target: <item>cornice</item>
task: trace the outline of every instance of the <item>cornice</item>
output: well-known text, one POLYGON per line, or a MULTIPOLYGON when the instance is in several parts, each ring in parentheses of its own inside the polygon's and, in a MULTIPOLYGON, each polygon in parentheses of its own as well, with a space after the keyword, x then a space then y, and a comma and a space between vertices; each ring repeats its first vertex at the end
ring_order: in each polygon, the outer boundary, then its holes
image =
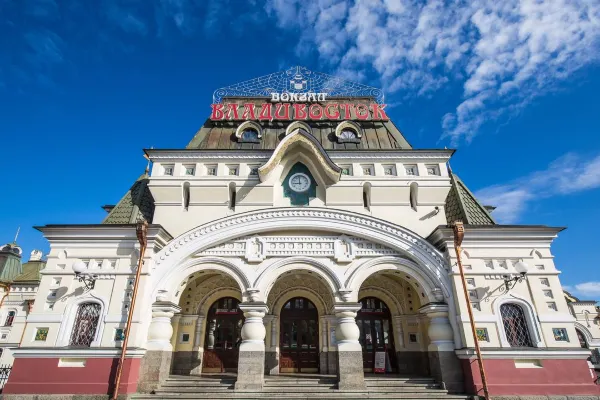
MULTIPOLYGON (((221 151, 199 150, 158 150, 145 150, 151 161, 156 162, 170 161, 169 162, 196 160, 205 160, 224 159, 231 161, 238 159, 241 160, 262 160, 266 161, 272 156, 273 150, 243 150, 221 151)), ((447 162, 455 151, 442 149, 438 150, 433 149, 431 150, 411 150, 381 151, 347 151, 325 150, 332 160, 346 159, 349 160, 369 160, 367 159, 392 161, 393 160, 407 160, 420 159, 437 160, 440 162, 447 162)))
MULTIPOLYGON (((482 348, 481 350, 482 358, 487 359, 587 359, 590 355, 590 350, 582 350, 578 349, 574 350, 542 349, 525 349, 521 348, 507 349, 488 349, 482 348)), ((459 359, 471 359, 476 357, 475 350, 473 349, 460 349, 455 351, 456 354, 459 359)))
MULTIPOLYGON (((31 347, 27 348, 12 349, 12 354, 14 358, 111 358, 120 357, 122 350, 119 348, 93 348, 77 349, 50 347, 31 347)), ((145 349, 135 348, 128 348, 126 356, 128 358, 141 358, 145 355, 146 351, 145 349)))

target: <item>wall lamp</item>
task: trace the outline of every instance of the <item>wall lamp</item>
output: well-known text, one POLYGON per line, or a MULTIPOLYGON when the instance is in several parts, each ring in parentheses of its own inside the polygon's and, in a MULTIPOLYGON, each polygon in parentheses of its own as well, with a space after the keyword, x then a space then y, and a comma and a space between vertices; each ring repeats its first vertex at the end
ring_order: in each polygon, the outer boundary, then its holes
POLYGON ((73 262, 72 268, 78 280, 83 283, 88 290, 94 289, 95 283, 99 275, 87 273, 85 263, 80 260, 73 262))
POLYGON ((514 265, 515 271, 516 269, 517 274, 510 274, 512 275, 506 274, 502 275, 504 282, 506 292, 510 291, 516 284, 523 281, 529 269, 528 265, 521 260, 514 265))

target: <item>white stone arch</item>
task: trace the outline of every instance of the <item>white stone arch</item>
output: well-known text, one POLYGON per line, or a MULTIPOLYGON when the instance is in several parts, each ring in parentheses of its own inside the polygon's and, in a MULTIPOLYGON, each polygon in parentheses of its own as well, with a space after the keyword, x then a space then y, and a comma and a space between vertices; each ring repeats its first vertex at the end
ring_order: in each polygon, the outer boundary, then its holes
MULTIPOLYGON (((584 337, 588 348, 592 348, 593 345, 594 347, 595 342, 591 333, 584 325, 578 322, 574 323, 576 331, 580 331, 584 337)), ((577 341, 578 343, 578 337, 577 339, 576 337, 577 341)))
MULTIPOLYGON (((287 207, 257 210, 229 216, 197 227, 175 238, 160 251, 153 256, 153 270, 145 304, 152 304, 160 291, 173 291, 188 276, 201 268, 203 263, 219 260, 220 264, 213 264, 211 268, 232 274, 244 292, 251 288, 250 283, 255 272, 251 269, 241 269, 234 263, 215 257, 189 258, 201 251, 236 238, 273 231, 298 230, 306 230, 329 233, 334 232, 368 239, 404 254, 412 260, 401 259, 404 266, 410 266, 429 281, 436 283, 430 287, 439 288, 450 308, 451 320, 456 333, 455 320, 456 313, 449 274, 449 265, 440 252, 422 237, 405 228, 377 218, 349 211, 314 207, 306 208, 287 207)), ((344 282, 343 272, 330 271, 340 282, 344 282)), ((342 290, 345 294, 349 289, 343 287, 342 290)), ((461 345, 458 339, 456 345, 461 345)))
MULTIPOLYGON (((244 271, 236 264, 228 260, 218 257, 206 256, 208 257, 194 258, 190 259, 163 275, 161 279, 160 285, 166 292, 169 299, 174 303, 178 303, 182 290, 179 290, 183 282, 187 283, 187 279, 193 274, 199 271, 216 271, 226 274, 235 280, 243 294, 250 286, 250 282, 244 271)), ((158 293, 157 291, 154 295, 154 299, 158 293)))
POLYGON ((99 347, 101 344, 105 326, 105 321, 108 310, 109 301, 106 297, 101 295, 93 290, 91 290, 80 296, 68 299, 65 308, 64 315, 65 317, 61 323, 57 336, 56 342, 56 346, 68 346, 72 332, 74 328, 75 321, 79 306, 85 303, 94 303, 100 305, 100 313, 94 339, 91 343, 89 347, 99 347))
POLYGON ((302 121, 293 121, 293 122, 289 124, 286 130, 285 134, 288 135, 297 129, 302 129, 309 133, 313 133, 311 128, 306 122, 302 121))
POLYGON ((242 137, 243 132, 247 129, 253 129, 257 131, 258 139, 262 138, 262 129, 261 125, 254 121, 246 121, 241 124, 240 124, 236 130, 235 136, 239 139, 242 137))
MULTIPOLYGON (((422 273, 419 265, 412 261, 405 258, 393 256, 388 256, 370 259, 356 267, 349 276, 345 286, 352 291, 351 301, 358 301, 358 293, 364 281, 375 274, 382 271, 396 271, 405 274, 411 278, 406 280, 415 290, 420 296, 422 292, 425 296, 420 297, 422 305, 428 302, 437 302, 441 300, 436 295, 436 282, 431 279, 428 275, 422 273)), ((444 292, 444 297, 449 300, 452 294, 449 290, 444 292)), ((442 289, 450 289, 446 287, 442 289)))
POLYGON ((266 302, 269 293, 278 278, 287 272, 294 270, 298 270, 302 271, 311 272, 319 276, 331 292, 333 299, 342 287, 342 283, 330 267, 318 260, 310 257, 298 256, 284 258, 273 263, 260 272, 254 284, 254 288, 259 289, 262 296, 266 302))
POLYGON ((501 346, 510 348, 511 346, 507 338, 502 319, 500 308, 503 304, 507 304, 512 303, 520 306, 524 313, 529 332, 530 338, 535 348, 536 347, 545 347, 545 343, 541 333, 541 328, 537 320, 534 308, 530 302, 525 298, 513 293, 506 293, 493 300, 492 307, 492 311, 496 317, 495 320, 499 334, 501 346))

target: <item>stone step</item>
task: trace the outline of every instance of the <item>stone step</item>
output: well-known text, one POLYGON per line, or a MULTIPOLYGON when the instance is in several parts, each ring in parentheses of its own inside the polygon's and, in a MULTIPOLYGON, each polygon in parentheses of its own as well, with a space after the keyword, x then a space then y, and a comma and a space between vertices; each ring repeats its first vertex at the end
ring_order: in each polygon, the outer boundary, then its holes
MULTIPOLYGON (((419 400, 428 399, 451 400, 471 400, 472 396, 462 395, 453 395, 429 393, 418 394, 410 393, 384 392, 380 393, 356 392, 341 392, 319 393, 318 399, 353 399, 357 400, 368 399, 388 399, 419 400)), ((241 400, 276 399, 289 398, 297 400, 304 399, 314 400, 316 398, 314 393, 286 393, 282 397, 282 393, 246 392, 233 392, 228 392, 218 393, 218 399, 236 399, 241 400)), ((141 394, 133 395, 132 399, 146 400, 169 399, 215 399, 215 393, 168 393, 163 393, 152 395, 141 394)))
MULTIPOLYGON (((328 387, 320 387, 263 387, 260 393, 279 393, 283 394, 292 393, 324 393, 324 394, 345 392, 343 393, 398 393, 430 394, 435 394, 446 395, 448 391, 440 389, 414 388, 410 388, 396 387, 392 389, 388 388, 371 388, 366 391, 362 390, 354 391, 341 391, 328 387)), ((229 387, 205 387, 201 388, 195 387, 162 387, 155 390, 155 393, 208 393, 234 391, 229 387)), ((237 393, 253 393, 256 391, 240 390, 236 390, 237 393)))

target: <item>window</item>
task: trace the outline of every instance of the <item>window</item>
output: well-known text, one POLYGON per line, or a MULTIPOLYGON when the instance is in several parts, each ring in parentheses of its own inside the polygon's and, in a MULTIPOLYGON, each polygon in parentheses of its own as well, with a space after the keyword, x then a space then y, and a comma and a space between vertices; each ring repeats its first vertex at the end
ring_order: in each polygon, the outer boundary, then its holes
POLYGON ((238 167, 233 165, 229 165, 228 167, 227 165, 228 170, 228 174, 231 176, 239 175, 238 174, 238 167))
POLYGON ((229 209, 233 211, 235 211, 236 201, 236 193, 237 195, 235 182, 231 182, 229 186, 229 209))
POLYGON ((252 176, 258 176, 258 166, 250 166, 250 171, 249 175, 252 176))
POLYGON ((409 342, 412 343, 418 343, 417 334, 411 333, 409 335, 409 342))
POLYGON ((554 311, 558 311, 557 308, 556 303, 554 302, 547 302, 548 309, 554 311))
POLYGON ((427 173, 429 175, 437 176, 440 175, 439 168, 437 165, 426 165, 427 173))
POLYGON ((501 305, 500 309, 502 320, 508 343, 513 347, 533 347, 527 323, 524 312, 521 306, 511 303, 501 305))
POLYGON ((476 328, 476 332, 477 340, 480 341, 484 341, 489 342, 489 337, 488 333, 487 328, 476 328))
POLYGON ((543 293, 545 297, 553 298, 553 295, 551 290, 543 290, 543 293))
POLYGON ((189 207, 190 201, 190 183, 188 182, 184 182, 182 188, 182 206, 185 211, 187 211, 189 207))
POLYGON ((174 167, 173 165, 167 165, 163 166, 164 175, 168 176, 172 176, 173 175, 174 167))
POLYGON ((207 175, 212 176, 216 176, 217 174, 217 167, 213 165, 209 166, 206 166, 207 171, 207 175))
POLYGON ((195 174, 195 166, 189 165, 187 165, 183 168, 185 168, 184 174, 188 176, 194 176, 195 174))
POLYGON ((576 331, 578 338, 579 343, 581 348, 588 348, 588 345, 584 335, 583 334, 580 330, 576 330, 576 331))
POLYGON ((363 186, 363 206, 366 210, 370 210, 370 184, 366 183, 363 186))
POLYGON ((15 311, 9 311, 9 312, 5 321, 4 326, 12 326, 16 314, 15 311))
POLYGON ((540 284, 546 286, 550 287, 549 286, 549 282, 547 278, 540 278, 540 284))
POLYGON ((373 170, 372 166, 362 166, 362 169, 363 175, 368 176, 372 176, 373 174, 373 170))
POLYGON ((338 142, 341 143, 360 143, 360 139, 358 136, 357 132, 353 129, 346 127, 347 128, 343 128, 339 134, 338 138, 338 142))
POLYGON ((95 338, 99 320, 101 308, 100 304, 94 303, 84 303, 79 306, 77 313, 73 330, 70 340, 70 346, 76 346, 89 347, 95 338))
POLYGON ((260 141, 259 134, 257 130, 253 128, 248 128, 244 129, 241 135, 239 142, 252 143, 260 143, 260 141))
POLYGON ((396 171, 395 166, 391 165, 384 165, 383 167, 384 171, 384 175, 389 176, 394 176, 396 175, 396 171))
POLYGON ((556 341, 560 341, 569 342, 568 336, 567 332, 565 328, 552 328, 554 339, 556 341))
POLYGON ((406 165, 405 168, 405 174, 409 176, 416 176, 418 175, 417 170, 417 166, 415 165, 406 165))
POLYGON ((343 166, 341 166, 341 170, 342 175, 348 175, 346 176, 352 175, 352 170, 351 166, 347 165, 343 166))
POLYGON ((183 333, 181 338, 181 342, 184 343, 188 343, 190 339, 190 334, 188 333, 183 333))

